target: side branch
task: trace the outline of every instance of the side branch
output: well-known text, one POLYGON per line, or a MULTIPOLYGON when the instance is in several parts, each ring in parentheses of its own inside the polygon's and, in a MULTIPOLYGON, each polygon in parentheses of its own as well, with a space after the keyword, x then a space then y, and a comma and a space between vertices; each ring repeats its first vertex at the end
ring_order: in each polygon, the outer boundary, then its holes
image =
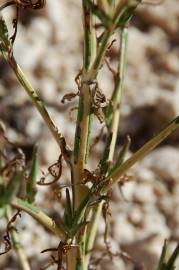
POLYGON ((43 102, 40 98, 35 90, 30 83, 21 69, 12 55, 12 57, 8 56, 10 57, 6 57, 7 62, 9 63, 13 70, 17 78, 24 89, 31 99, 36 108, 39 112, 48 128, 55 139, 60 148, 61 148, 61 140, 62 136, 58 129, 55 125, 50 116, 43 102))
POLYGON ((106 192, 107 191, 116 183, 120 181, 120 177, 125 173, 137 162, 143 158, 152 150, 158 145, 171 134, 177 129, 179 128, 179 116, 178 116, 171 122, 160 132, 154 137, 150 140, 142 147, 128 159, 120 166, 115 169, 107 178, 107 184, 103 187, 102 192, 106 192))
POLYGON ((37 208, 31 204, 30 204, 27 202, 17 198, 16 198, 12 201, 11 205, 16 208, 22 210, 30 215, 42 225, 49 230, 59 237, 61 241, 64 241, 66 238, 66 233, 64 229, 56 224, 54 220, 37 208))

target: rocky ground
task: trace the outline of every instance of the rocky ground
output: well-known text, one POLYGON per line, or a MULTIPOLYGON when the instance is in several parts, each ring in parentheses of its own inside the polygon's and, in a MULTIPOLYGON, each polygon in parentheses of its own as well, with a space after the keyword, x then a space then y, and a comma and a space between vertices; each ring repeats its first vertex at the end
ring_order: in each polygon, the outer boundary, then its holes
MULTIPOLYGON (((100 266, 96 265, 97 269, 115 270, 119 269, 137 270, 141 269, 152 270, 156 269, 157 261, 165 238, 170 240, 171 251, 179 239, 179 132, 175 132, 172 136, 134 167, 129 173, 132 180, 121 189, 113 191, 113 199, 110 206, 111 215, 109 241, 113 252, 123 251, 131 256, 132 261, 126 260, 125 256, 116 256, 111 264, 109 256, 104 256, 100 266)), ((125 94, 123 99, 122 112, 118 143, 119 148, 127 134, 131 135, 132 142, 129 155, 141 146, 168 122, 179 114, 179 7, 178 0, 165 0, 159 5, 143 4, 138 10, 129 31, 128 68, 125 80, 125 94)), ((77 98, 70 103, 62 104, 61 100, 65 92, 77 91, 74 79, 82 64, 82 46, 83 34, 81 20, 81 2, 77 0, 60 1, 56 0, 47 0, 46 8, 38 12, 21 11, 19 28, 14 50, 15 57, 46 104, 54 120, 67 139, 69 145, 73 146, 73 140, 75 125, 75 111, 71 112, 71 108, 77 107, 77 98)), ((30 155, 33 146, 38 140, 42 166, 43 170, 58 159, 59 153, 58 148, 28 98, 19 85, 11 70, 4 61, 0 58, 0 120, 6 125, 8 139, 13 141, 23 148, 27 156, 30 155)), ((49 260, 48 255, 40 255, 41 250, 58 244, 57 240, 46 232, 27 215, 23 214, 17 226, 33 270, 41 269, 49 260)), ((61 207, 58 202, 53 200, 53 191, 43 187, 39 187, 38 203, 50 214, 57 217, 61 207), (49 201, 45 199, 48 193, 49 201)), ((0 269, 11 270, 20 269, 12 251, 0 258, 0 269)), ((112 79, 105 69, 100 76, 101 86, 106 94, 110 95, 112 79)), ((101 220, 98 238, 96 244, 97 251, 105 252, 103 237, 104 231, 104 222, 101 220)), ((9 8, 2 12, 10 23, 14 10, 9 8)), ((104 144, 101 140, 94 152, 94 159, 99 155, 98 152, 104 144)), ((0 219, 1 240, 5 229, 5 221, 0 219)), ((111 52, 111 62, 115 61, 116 52, 115 45, 111 52)), ((98 132, 100 125, 96 123, 96 130, 93 135, 98 132)), ((63 178, 63 182, 68 177, 68 173, 63 178)), ((94 257, 92 263, 97 264, 94 257)), ((55 269, 55 265, 49 269, 55 269)))

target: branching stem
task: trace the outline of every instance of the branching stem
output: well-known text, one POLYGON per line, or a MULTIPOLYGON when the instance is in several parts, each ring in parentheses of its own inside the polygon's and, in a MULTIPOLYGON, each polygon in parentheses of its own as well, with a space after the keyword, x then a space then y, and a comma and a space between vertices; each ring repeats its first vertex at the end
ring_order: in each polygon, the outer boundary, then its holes
POLYGON ((108 191, 114 184, 120 181, 120 177, 125 173, 135 164, 143 158, 152 150, 158 145, 171 134, 177 129, 179 128, 179 116, 178 116, 171 122, 160 132, 150 140, 142 147, 128 159, 120 166, 115 169, 108 177, 107 179, 108 183, 107 184, 104 188, 103 191, 104 192, 108 191))
POLYGON ((12 201, 11 205, 16 208, 22 210, 30 215, 42 225, 49 230, 59 237, 61 241, 64 241, 66 238, 66 233, 64 229, 56 224, 54 220, 37 208, 31 204, 30 204, 27 202, 17 198, 16 198, 12 201))
MULTIPOLYGON (((109 162, 113 162, 114 153, 115 149, 119 124, 120 110, 121 95, 122 95, 124 76, 125 75, 127 44, 127 27, 126 29, 125 27, 121 29, 120 34, 120 44, 119 61, 117 73, 115 77, 115 81, 114 90, 112 95, 113 109, 113 115, 109 129, 109 131, 106 148, 104 151, 102 160, 103 160, 101 168, 102 172, 106 174, 108 170, 108 166, 109 162)), ((97 226, 101 213, 103 202, 100 202, 93 210, 92 217, 88 232, 88 236, 86 246, 86 256, 85 261, 86 265, 88 265, 90 257, 90 253, 89 252, 93 247, 97 229, 97 226)))

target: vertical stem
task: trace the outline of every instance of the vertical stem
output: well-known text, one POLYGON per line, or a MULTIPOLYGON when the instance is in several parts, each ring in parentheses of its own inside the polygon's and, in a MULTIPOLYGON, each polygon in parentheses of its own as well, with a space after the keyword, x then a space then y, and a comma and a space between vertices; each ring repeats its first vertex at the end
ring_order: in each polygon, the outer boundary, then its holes
POLYGON ((83 199, 85 192, 83 186, 79 185, 83 180, 83 173, 85 165, 87 161, 88 151, 89 138, 90 128, 90 123, 92 115, 91 109, 90 87, 87 82, 83 82, 83 79, 88 71, 90 69, 96 55, 96 35, 94 25, 94 17, 90 9, 90 8, 85 0, 82 1, 83 8, 83 15, 84 37, 84 49, 83 66, 82 79, 82 83, 80 91, 80 96, 78 113, 78 117, 77 121, 75 138, 74 151, 74 193, 74 204, 75 204, 74 208, 77 209, 83 199))
POLYGON ((121 104, 121 99, 124 86, 124 78, 126 65, 127 51, 127 39, 128 31, 127 27, 125 27, 121 29, 120 34, 120 48, 119 61, 118 70, 115 79, 115 87, 112 98, 114 115, 112 121, 109 131, 109 133, 113 135, 112 136, 109 150, 108 163, 113 162, 114 153, 115 149, 118 131, 119 125, 120 112, 121 104))
MULTIPOLYGON (((74 148, 74 158, 73 183, 74 185, 73 192, 74 210, 77 210, 86 195, 86 189, 84 185, 81 185, 83 181, 84 170, 87 160, 89 148, 90 124, 92 120, 91 100, 90 85, 86 82, 83 81, 83 79, 90 68, 96 56, 96 32, 94 27, 95 19, 86 0, 82 0, 83 16, 84 38, 83 66, 82 77, 82 83, 80 89, 80 94, 76 130, 74 148)), ((83 270, 83 261, 85 249, 85 242, 86 232, 84 231, 83 235, 79 235, 77 242, 79 243, 79 251, 76 255, 76 260, 73 258, 75 254, 72 252, 67 253, 67 264, 70 270, 74 270, 78 268, 83 270)))
POLYGON ((95 237, 96 239, 96 234, 98 226, 98 222, 101 214, 103 202, 101 202, 96 206, 95 206, 92 212, 92 215, 89 226, 88 225, 87 235, 85 253, 84 268, 85 270, 89 268, 88 267, 91 255, 91 251, 94 245, 95 237))
MULTIPOLYGON (((102 172, 106 174, 108 170, 108 163, 110 159, 111 163, 113 160, 116 142, 117 138, 117 134, 119 125, 120 110, 121 94, 122 96, 124 78, 125 72, 126 63, 127 49, 127 28, 125 27, 121 29, 120 34, 120 48, 119 59, 118 70, 115 78, 115 82, 114 89, 112 97, 113 105, 113 116, 109 130, 109 136, 107 140, 106 149, 105 149, 103 154, 104 158, 102 160, 101 168, 102 172)), ((91 222, 89 228, 87 240, 86 245, 86 250, 85 265, 87 266, 89 262, 90 258, 90 251, 93 247, 97 229, 97 226, 101 212, 102 208, 103 202, 99 202, 101 203, 93 209, 92 217, 91 222)))
POLYGON ((127 27, 123 27, 120 31, 120 43, 119 60, 118 69, 115 78, 114 77, 115 82, 114 89, 111 100, 113 108, 112 109, 113 115, 109 128, 109 134, 107 140, 106 145, 101 162, 100 162, 103 173, 107 172, 110 165, 113 161, 114 154, 116 143, 119 125, 120 112, 121 104, 121 99, 124 85, 124 78, 126 65, 127 51, 127 38, 128 32, 127 27))
MULTIPOLYGON (((11 239, 12 239, 13 247, 17 255, 21 269, 22 270, 31 270, 31 268, 30 266, 27 258, 23 248, 20 242, 19 236, 15 229, 12 227, 10 231, 11 239)), ((9 221, 12 215, 11 212, 11 208, 8 206, 6 210, 6 216, 8 221, 9 221)))
POLYGON ((76 270, 78 262, 77 259, 78 261, 78 248, 74 247, 75 248, 70 248, 67 252, 67 269, 70 270, 76 270))

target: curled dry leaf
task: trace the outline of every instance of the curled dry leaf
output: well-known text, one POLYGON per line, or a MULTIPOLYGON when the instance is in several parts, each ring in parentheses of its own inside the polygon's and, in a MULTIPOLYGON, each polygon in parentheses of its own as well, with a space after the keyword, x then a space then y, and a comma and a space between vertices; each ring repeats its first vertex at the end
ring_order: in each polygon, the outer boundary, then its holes
POLYGON ((1 255, 5 254, 11 250, 12 246, 11 241, 10 232, 13 228, 13 230, 15 229, 13 225, 12 227, 12 222, 13 224, 16 220, 18 216, 21 217, 21 214, 19 209, 10 220, 7 225, 6 233, 3 238, 5 247, 3 252, 0 253, 0 255, 1 255))
POLYGON ((73 92, 66 94, 65 94, 61 100, 62 103, 65 103, 66 101, 70 101, 75 98, 75 97, 79 95, 79 90, 77 93, 73 93, 73 92))
POLYGON ((13 20, 12 23, 14 29, 14 33, 13 34, 10 38, 10 39, 12 43, 13 44, 15 40, 17 34, 17 30, 19 17, 19 9, 34 9, 34 10, 43 8, 45 5, 46 1, 44 0, 39 0, 35 1, 29 0, 15 0, 11 1, 8 1, 1 6, 0 7, 0 11, 9 6, 15 6, 16 8, 16 16, 13 20))
POLYGON ((78 88, 78 91, 80 91, 82 83, 81 84, 81 80, 82 70, 80 70, 78 74, 77 74, 75 78, 75 82, 78 88))
POLYGON ((97 82, 94 87, 91 90, 91 94, 92 106, 94 113, 100 122, 101 123, 105 122, 104 121, 104 117, 103 108, 105 108, 108 104, 107 98, 106 97, 103 93, 101 89, 99 88, 97 82))
POLYGON ((90 171, 86 169, 84 169, 84 183, 90 182, 93 183, 99 182, 101 180, 102 176, 101 176, 99 168, 95 169, 97 170, 91 171, 90 171))
POLYGON ((58 160, 58 161, 51 165, 48 169, 49 174, 53 177, 53 180, 49 182, 45 182, 46 178, 44 174, 43 177, 41 177, 40 181, 37 182, 38 185, 50 185, 55 183, 60 179, 62 172, 62 156, 63 158, 62 154, 61 154, 58 160))

